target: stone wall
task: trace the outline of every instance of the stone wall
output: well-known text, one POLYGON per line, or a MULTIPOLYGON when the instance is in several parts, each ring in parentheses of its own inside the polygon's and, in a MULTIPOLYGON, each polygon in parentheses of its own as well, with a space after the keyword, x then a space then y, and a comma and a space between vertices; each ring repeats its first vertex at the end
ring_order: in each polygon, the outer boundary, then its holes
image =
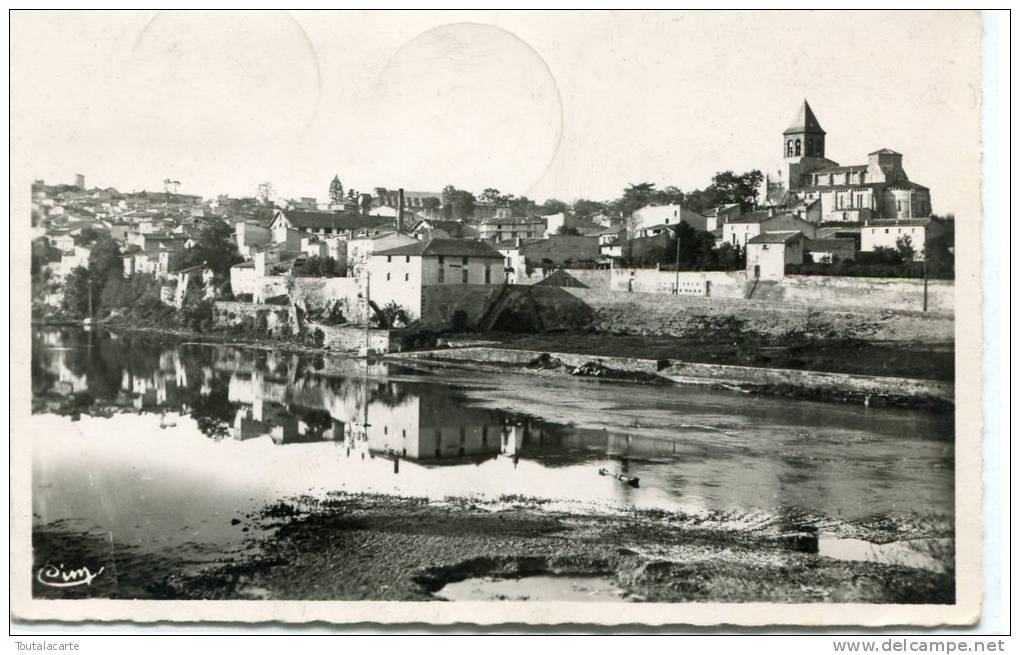
POLYGON ((616 291, 629 291, 672 295, 679 276, 680 294, 728 298, 743 298, 746 279, 746 273, 742 271, 681 271, 678 276, 676 272, 651 269, 616 268, 612 270, 609 288, 616 291))
MULTIPOLYGON (((858 308, 875 308, 911 311, 922 311, 924 282, 917 279, 787 275, 781 282, 784 302, 858 308)), ((954 282, 946 280, 928 280, 928 312, 953 316, 955 288, 954 282)))
POLYGON ((213 307, 213 326, 224 328, 242 328, 263 331, 271 335, 278 335, 283 331, 290 330, 290 317, 289 307, 240 302, 216 301, 213 307))
POLYGON ((335 319, 343 318, 352 322, 364 322, 366 305, 362 299, 358 297, 362 289, 361 281, 351 277, 294 277, 291 286, 291 298, 294 304, 302 309, 309 315, 313 316, 330 314, 335 319))
POLYGON ((463 325, 470 327, 476 326, 489 306, 500 294, 504 286, 494 285, 428 285, 422 287, 421 314, 420 319, 422 327, 433 330, 444 330, 454 328, 455 315, 463 311, 463 325))
POLYGON ((501 301, 502 312, 492 329, 524 332, 589 330, 620 334, 690 336, 706 336, 714 332, 740 330, 778 337, 795 332, 830 338, 855 338, 871 340, 947 343, 954 339, 953 319, 944 315, 858 309, 846 310, 753 300, 627 292, 544 286, 512 286, 501 301))
POLYGON ((313 338, 318 346, 318 332, 322 335, 321 347, 330 350, 351 353, 364 354, 366 349, 366 338, 369 351, 376 353, 388 353, 391 347, 391 334, 390 330, 376 329, 369 330, 367 336, 364 327, 327 325, 319 323, 307 322, 305 326, 306 333, 313 338))

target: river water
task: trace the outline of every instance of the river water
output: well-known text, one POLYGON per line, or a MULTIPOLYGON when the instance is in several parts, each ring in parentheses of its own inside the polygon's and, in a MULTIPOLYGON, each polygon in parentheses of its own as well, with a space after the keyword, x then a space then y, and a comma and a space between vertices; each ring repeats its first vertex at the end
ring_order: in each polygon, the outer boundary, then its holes
POLYGON ((953 421, 951 415, 772 398, 694 387, 640 385, 463 370, 420 371, 393 364, 205 344, 177 343, 147 336, 46 328, 33 332, 33 412, 29 433, 33 456, 33 521, 38 567, 51 562, 55 535, 75 535, 84 552, 127 549, 150 556, 170 553, 196 563, 220 561, 249 541, 247 516, 285 500, 337 491, 480 500, 542 499, 548 507, 649 508, 703 514, 749 527, 784 516, 819 522, 880 521, 892 515, 934 516, 950 522, 953 514, 953 421), (638 477, 638 487, 622 484, 614 474, 638 477))

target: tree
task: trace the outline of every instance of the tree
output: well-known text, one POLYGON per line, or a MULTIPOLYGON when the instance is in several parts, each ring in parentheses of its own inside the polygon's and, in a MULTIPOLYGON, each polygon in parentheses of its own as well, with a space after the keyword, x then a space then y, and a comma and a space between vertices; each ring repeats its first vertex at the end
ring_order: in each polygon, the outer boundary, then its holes
POLYGON ((462 221, 474 216, 475 199, 474 195, 467 191, 457 189, 452 185, 447 185, 442 192, 443 215, 449 219, 458 220, 462 221))
POLYGON ((652 203, 654 199, 656 192, 654 183, 644 182, 643 183, 631 184, 625 189, 622 196, 614 202, 615 208, 620 215, 626 218, 631 216, 639 209, 652 203))
POLYGON ((575 216, 582 217, 588 217, 605 211, 606 207, 605 203, 586 199, 579 199, 573 203, 572 209, 575 216))
MULTIPOLYGON (((62 303, 62 309, 71 316, 78 318, 88 316, 90 291, 94 294, 94 290, 90 289, 91 282, 87 268, 79 266, 73 269, 64 280, 64 291, 62 303)), ((95 301, 95 294, 93 296, 93 304, 95 301)))
POLYGON ((903 262, 910 262, 914 261, 916 255, 916 251, 912 243, 912 238, 908 235, 900 236, 896 241, 896 250, 903 262))
POLYGON ((118 243, 108 236, 99 238, 93 246, 90 253, 88 270, 90 275, 96 283, 102 284, 108 278, 112 276, 121 277, 123 273, 123 263, 118 243))
POLYGON ((575 227, 564 223, 557 228, 556 235, 576 236, 580 236, 579 230, 575 227))
POLYGON ((256 196, 262 205, 270 205, 275 197, 276 194, 272 183, 268 181, 258 184, 256 196))
POLYGON ((236 242, 233 237, 232 229, 229 225, 219 220, 208 223, 202 230, 195 245, 188 251, 185 257, 185 267, 201 265, 208 265, 219 279, 229 279, 230 269, 233 265, 241 262, 243 258, 239 255, 236 242))
POLYGON ((492 188, 485 188, 478 197, 478 200, 482 202, 498 205, 502 204, 508 201, 510 196, 502 194, 498 189, 492 188))
POLYGON ((512 216, 533 216, 538 214, 538 207, 534 201, 525 196, 516 197, 510 196, 508 202, 512 216))
POLYGON ((335 175, 329 186, 329 195, 330 203, 337 204, 343 202, 344 196, 344 189, 338 175, 335 175))
POLYGON ((339 275, 339 266, 336 260, 331 257, 326 257, 312 256, 307 259, 300 265, 295 267, 294 274, 301 276, 335 276, 339 275))
POLYGON ((549 198, 540 207, 542 215, 548 215, 562 213, 566 214, 570 212, 570 207, 566 202, 553 198, 549 198))

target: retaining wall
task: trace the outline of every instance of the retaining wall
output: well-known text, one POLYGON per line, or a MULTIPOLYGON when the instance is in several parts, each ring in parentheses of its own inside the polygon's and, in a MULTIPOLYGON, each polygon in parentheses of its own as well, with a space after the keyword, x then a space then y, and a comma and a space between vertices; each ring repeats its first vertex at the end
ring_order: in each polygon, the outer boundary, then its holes
POLYGON ((663 369, 659 374, 669 379, 680 382, 713 383, 723 383, 737 385, 786 385, 801 388, 833 392, 850 392, 865 395, 881 395, 922 399, 933 398, 950 402, 954 401, 954 384, 931 380, 847 374, 772 368, 764 368, 696 363, 677 362, 663 369))
POLYGON ((382 329, 369 330, 367 336, 364 327, 327 325, 308 321, 305 325, 306 333, 310 335, 316 335, 317 331, 322 333, 322 347, 328 350, 364 354, 366 350, 366 340, 369 352, 385 353, 390 351, 391 343, 391 331, 382 329))
MULTIPOLYGON (((834 307, 857 308, 880 308, 910 311, 921 311, 923 306, 924 282, 917 279, 787 275, 781 282, 784 302, 824 305, 834 307)), ((955 285, 953 281, 943 280, 928 280, 928 313, 954 315, 955 285)))

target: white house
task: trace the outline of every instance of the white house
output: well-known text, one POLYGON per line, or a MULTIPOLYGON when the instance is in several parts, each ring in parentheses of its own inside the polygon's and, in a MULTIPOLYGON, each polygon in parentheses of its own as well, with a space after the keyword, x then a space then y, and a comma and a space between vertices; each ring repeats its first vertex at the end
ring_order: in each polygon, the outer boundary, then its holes
POLYGON ((665 226, 674 226, 685 221, 691 227, 700 231, 706 231, 708 227, 708 219, 703 215, 677 204, 671 205, 652 205, 646 206, 634 212, 632 216, 631 227, 632 235, 642 230, 648 230, 665 226))
POLYGON ((369 259, 368 268, 371 300, 381 307, 393 302, 405 309, 412 320, 422 316, 423 288, 431 286, 462 285, 497 285, 503 283, 503 255, 484 242, 454 239, 432 239, 428 241, 415 241, 409 245, 374 252, 369 259))
POLYGON ((899 239, 909 238, 915 253, 914 258, 918 261, 923 260, 927 244, 935 237, 943 233, 945 229, 940 222, 927 218, 916 219, 873 219, 861 227, 861 250, 865 252, 871 252, 880 247, 896 249, 899 239))
POLYGON ((746 245, 746 267, 748 280, 758 279, 765 280, 781 280, 785 273, 785 265, 790 264, 799 264, 803 262, 804 243, 805 237, 801 232, 790 232, 788 233, 769 233, 761 234, 749 240, 746 245))

